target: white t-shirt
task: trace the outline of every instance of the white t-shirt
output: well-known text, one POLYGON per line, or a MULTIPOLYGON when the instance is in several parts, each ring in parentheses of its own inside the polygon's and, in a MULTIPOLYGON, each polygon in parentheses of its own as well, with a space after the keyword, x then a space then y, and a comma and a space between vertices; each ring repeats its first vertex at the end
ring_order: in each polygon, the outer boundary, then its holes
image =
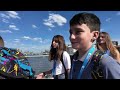
MULTIPOLYGON (((66 68, 66 69, 70 69, 71 67, 71 61, 70 56, 65 50, 63 53, 63 61, 66 68)), ((61 74, 65 72, 64 67, 61 61, 59 62, 60 61, 56 61, 56 67, 54 72, 53 75, 57 75, 61 74)))

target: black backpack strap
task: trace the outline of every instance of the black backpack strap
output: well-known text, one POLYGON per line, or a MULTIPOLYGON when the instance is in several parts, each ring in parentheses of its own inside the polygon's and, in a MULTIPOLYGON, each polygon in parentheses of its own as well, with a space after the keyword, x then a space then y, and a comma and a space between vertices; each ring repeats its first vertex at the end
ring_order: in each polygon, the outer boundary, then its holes
POLYGON ((68 76, 67 71, 65 65, 63 61, 63 52, 61 55, 61 61, 63 65, 65 72, 65 79, 68 79, 68 76))
POLYGON ((79 52, 77 51, 72 55, 70 56, 71 62, 71 66, 73 62, 73 59, 77 60, 78 55, 79 57, 79 52))
POLYGON ((100 61, 104 53, 102 51, 98 50, 94 53, 94 54, 92 58, 93 65, 91 73, 92 78, 95 79, 104 79, 103 72, 102 67, 101 69, 100 61))

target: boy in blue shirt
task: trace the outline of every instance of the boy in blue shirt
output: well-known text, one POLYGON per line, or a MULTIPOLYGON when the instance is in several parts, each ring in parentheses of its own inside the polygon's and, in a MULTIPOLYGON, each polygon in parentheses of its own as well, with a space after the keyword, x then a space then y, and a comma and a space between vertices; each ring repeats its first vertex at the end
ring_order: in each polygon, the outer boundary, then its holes
MULTIPOLYGON (((75 54, 73 56, 72 61, 72 65, 69 77, 71 79, 99 79, 96 76, 93 72, 94 62, 93 57, 97 50, 96 46, 94 44, 99 35, 100 29, 100 25, 101 23, 99 19, 95 14, 89 13, 80 13, 73 16, 73 17, 70 21, 70 39, 72 47, 73 48, 77 50, 75 54)), ((101 70, 102 75, 101 77, 100 73, 95 73, 99 75, 98 76, 103 78, 104 79, 120 79, 120 65, 111 57, 106 54, 104 54, 98 59, 100 59, 99 64, 101 70)))

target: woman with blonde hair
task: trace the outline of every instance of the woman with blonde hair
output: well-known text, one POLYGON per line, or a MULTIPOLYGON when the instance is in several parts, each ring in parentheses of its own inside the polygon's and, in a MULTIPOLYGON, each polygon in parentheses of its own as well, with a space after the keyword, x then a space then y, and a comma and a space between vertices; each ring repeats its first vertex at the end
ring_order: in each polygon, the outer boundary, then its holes
POLYGON ((110 35, 106 32, 100 32, 99 39, 98 37, 97 44, 97 48, 104 52, 105 53, 111 56, 115 59, 120 63, 120 54, 116 47, 114 46, 111 40, 110 35))

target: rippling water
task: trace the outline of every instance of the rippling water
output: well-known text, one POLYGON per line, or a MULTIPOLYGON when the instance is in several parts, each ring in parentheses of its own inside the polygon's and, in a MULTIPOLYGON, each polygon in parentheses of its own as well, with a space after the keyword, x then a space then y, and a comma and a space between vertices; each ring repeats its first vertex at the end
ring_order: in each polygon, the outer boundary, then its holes
POLYGON ((43 72, 52 68, 52 61, 51 63, 48 59, 48 56, 43 56, 39 57, 28 57, 28 61, 29 61, 32 67, 35 72, 35 74, 37 74, 43 72))

